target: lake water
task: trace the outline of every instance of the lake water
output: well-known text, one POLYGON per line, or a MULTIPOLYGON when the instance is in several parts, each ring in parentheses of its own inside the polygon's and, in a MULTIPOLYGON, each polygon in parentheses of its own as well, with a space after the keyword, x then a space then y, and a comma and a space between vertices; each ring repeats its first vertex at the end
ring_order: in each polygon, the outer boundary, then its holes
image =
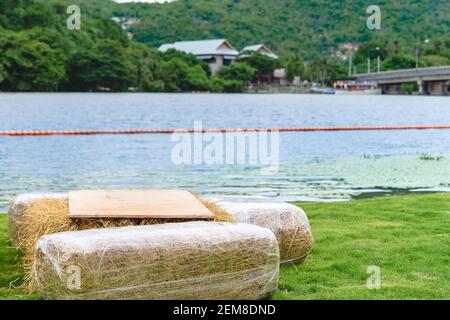
MULTIPOLYGON (((378 192, 387 193, 410 191, 450 191, 450 130, 415 130, 410 131, 296 132, 280 134, 280 164, 278 172, 271 175, 262 175, 259 166, 243 165, 175 165, 171 159, 171 153, 175 144, 169 135, 119 135, 27 137, 0 137, 0 210, 6 208, 12 196, 25 192, 58 191, 86 188, 184 188, 206 195, 249 195, 271 197, 278 200, 345 200, 378 192), (433 157, 442 157, 439 161, 423 159, 423 154, 433 157)), ((109 94, 0 94, 0 130, 65 129, 192 128, 195 121, 202 121, 204 128, 229 127, 279 127, 380 125, 450 124, 450 97, 285 95, 109 94)))

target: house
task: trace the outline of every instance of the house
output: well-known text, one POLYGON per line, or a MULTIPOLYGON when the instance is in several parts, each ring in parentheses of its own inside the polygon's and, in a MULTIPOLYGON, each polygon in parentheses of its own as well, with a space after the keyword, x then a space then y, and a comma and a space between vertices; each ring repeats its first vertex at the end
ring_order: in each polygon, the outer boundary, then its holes
POLYGON ((217 39, 213 40, 189 41, 184 41, 160 45, 159 49, 161 52, 165 52, 170 49, 174 49, 180 51, 193 54, 199 59, 205 61, 208 65, 211 76, 212 75, 216 74, 219 69, 224 65, 232 64, 237 59, 239 52, 233 48, 227 40, 223 39, 217 39))
POLYGON ((265 55, 274 59, 278 59, 279 57, 263 44, 260 44, 256 45, 246 46, 241 52, 241 57, 245 57, 246 53, 251 52, 257 52, 261 54, 265 55))

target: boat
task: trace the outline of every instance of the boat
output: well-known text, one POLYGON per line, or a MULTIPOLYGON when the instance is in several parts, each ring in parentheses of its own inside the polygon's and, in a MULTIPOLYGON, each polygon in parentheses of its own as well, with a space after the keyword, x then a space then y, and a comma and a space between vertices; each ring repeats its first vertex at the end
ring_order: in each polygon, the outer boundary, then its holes
POLYGON ((368 81, 360 82, 352 80, 341 80, 334 82, 334 86, 336 94, 340 94, 363 95, 381 95, 382 93, 381 88, 378 88, 377 83, 368 81))

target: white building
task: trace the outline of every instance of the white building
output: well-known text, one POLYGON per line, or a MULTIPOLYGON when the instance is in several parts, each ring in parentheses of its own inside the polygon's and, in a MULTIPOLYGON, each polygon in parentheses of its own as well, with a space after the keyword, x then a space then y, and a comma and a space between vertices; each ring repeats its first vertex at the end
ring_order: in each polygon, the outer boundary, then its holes
POLYGON ((253 45, 245 47, 241 52, 241 57, 244 57, 246 54, 246 52, 257 52, 259 53, 267 56, 274 59, 278 59, 280 57, 273 52, 263 44, 259 44, 257 45, 253 45))
POLYGON ((224 65, 232 64, 237 59, 239 52, 233 48, 227 40, 223 39, 216 39, 214 40, 188 41, 184 41, 166 44, 159 47, 160 52, 165 52, 170 49, 174 49, 180 51, 193 54, 199 59, 203 60, 208 64, 210 72, 213 75, 224 65))

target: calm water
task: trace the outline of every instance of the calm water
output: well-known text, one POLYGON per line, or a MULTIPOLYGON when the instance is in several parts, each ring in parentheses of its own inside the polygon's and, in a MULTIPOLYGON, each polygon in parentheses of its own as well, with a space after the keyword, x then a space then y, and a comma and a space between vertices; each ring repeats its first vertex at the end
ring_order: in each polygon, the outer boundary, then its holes
MULTIPOLYGON (((262 176, 259 167, 239 165, 174 165, 170 156, 175 143, 170 140, 170 135, 69 136, 39 137, 0 137, 0 208, 4 210, 13 195, 25 192, 40 191, 61 191, 84 188, 123 188, 130 187, 161 188, 186 188, 207 195, 244 195, 267 196, 282 200, 344 200, 374 192, 450 190, 450 130, 417 131, 282 133, 280 137, 280 172, 270 176, 262 176), (444 157, 438 161, 421 160, 421 154, 444 157)), ((204 127, 278 127, 301 126, 381 125, 450 124, 450 97, 278 95, 201 95, 179 94, 0 94, 0 130, 53 129, 192 128, 195 120, 201 120, 204 127)))

